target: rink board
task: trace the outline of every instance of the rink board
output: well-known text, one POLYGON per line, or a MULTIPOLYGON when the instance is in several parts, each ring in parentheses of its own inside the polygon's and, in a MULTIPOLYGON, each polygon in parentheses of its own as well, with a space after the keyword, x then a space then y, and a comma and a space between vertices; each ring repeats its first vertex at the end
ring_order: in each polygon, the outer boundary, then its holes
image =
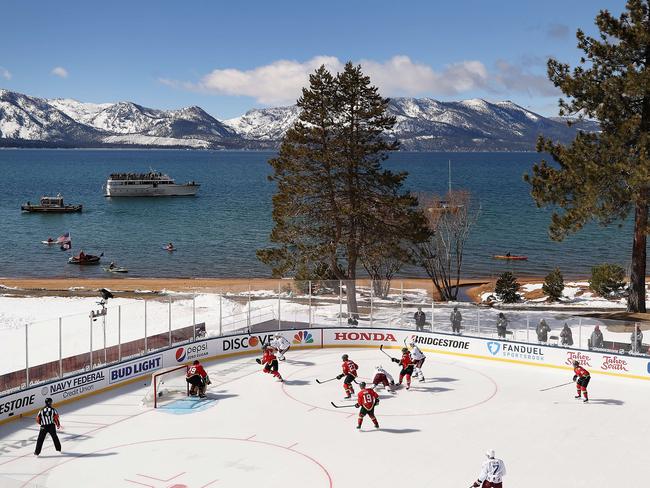
MULTIPOLYGON (((650 358, 621 355, 492 339, 468 337, 441 333, 417 332, 410 330, 366 328, 314 328, 310 329, 284 330, 280 332, 290 342, 293 349, 352 347, 357 348, 379 348, 382 344, 388 354, 398 358, 401 347, 413 341, 425 352, 439 354, 454 355, 520 364, 572 370, 572 361, 577 360, 593 374, 602 374, 646 380, 650 380, 650 358)), ((0 423, 35 413, 43 404, 45 398, 50 397, 59 405, 103 391, 148 378, 157 370, 183 364, 189 364, 195 359, 206 361, 250 354, 260 354, 260 347, 269 343, 275 332, 267 332, 253 335, 243 334, 211 338, 176 346, 48 383, 42 383, 16 393, 0 397, 0 423)))

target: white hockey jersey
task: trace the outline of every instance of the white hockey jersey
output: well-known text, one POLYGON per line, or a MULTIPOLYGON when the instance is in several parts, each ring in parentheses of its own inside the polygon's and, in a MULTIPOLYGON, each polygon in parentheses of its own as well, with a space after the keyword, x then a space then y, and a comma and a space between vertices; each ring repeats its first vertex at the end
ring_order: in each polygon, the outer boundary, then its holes
POLYGON ((425 358, 425 356, 418 347, 417 345, 413 345, 410 353, 413 361, 418 361, 425 358))
POLYGON ((376 367, 375 370, 375 374, 384 374, 389 382, 390 383, 394 383, 394 379, 393 378, 386 370, 381 367, 376 367))
POLYGON ((281 336, 277 337, 270 341, 270 345, 279 351, 283 351, 287 349, 290 345, 289 341, 285 338, 281 336))
POLYGON ((495 458, 489 458, 484 461, 482 465, 481 472, 478 479, 481 482, 486 481, 494 483, 501 483, 503 477, 506 473, 505 463, 501 459, 495 458))

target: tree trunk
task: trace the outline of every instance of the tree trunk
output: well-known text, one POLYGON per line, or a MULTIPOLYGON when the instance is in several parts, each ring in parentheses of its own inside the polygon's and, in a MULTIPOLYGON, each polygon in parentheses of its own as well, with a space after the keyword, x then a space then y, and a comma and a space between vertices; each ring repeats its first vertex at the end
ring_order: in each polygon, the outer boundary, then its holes
POLYGON ((344 281, 346 293, 346 299, 348 315, 348 318, 357 319, 359 316, 358 311, 358 307, 356 293, 356 280, 347 280, 344 281))
POLYGON ((635 209, 634 235, 630 279, 630 285, 627 308, 628 312, 646 312, 646 294, 645 290, 646 258, 647 251, 646 244, 647 240, 648 212, 647 195, 649 190, 643 190, 642 194, 636 204, 635 209))

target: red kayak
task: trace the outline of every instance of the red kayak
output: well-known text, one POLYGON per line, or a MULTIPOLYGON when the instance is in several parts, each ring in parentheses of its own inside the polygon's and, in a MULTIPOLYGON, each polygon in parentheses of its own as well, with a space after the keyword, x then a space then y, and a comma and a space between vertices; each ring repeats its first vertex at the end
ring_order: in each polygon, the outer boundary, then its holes
POLYGON ((527 256, 515 255, 494 255, 493 257, 494 259, 509 260, 527 260, 528 258, 527 256))

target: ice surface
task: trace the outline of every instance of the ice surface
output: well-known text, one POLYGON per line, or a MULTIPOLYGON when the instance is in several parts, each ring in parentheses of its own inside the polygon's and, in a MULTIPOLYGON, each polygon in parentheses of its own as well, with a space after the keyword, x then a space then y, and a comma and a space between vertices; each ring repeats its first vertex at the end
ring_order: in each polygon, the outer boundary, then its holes
MULTIPOLYGON (((36 427, 30 418, 0 426, 0 486, 5 487, 179 487, 191 488, 228 486, 303 487, 416 486, 467 487, 475 480, 486 449, 493 448, 508 466, 504 486, 534 488, 557 487, 586 488, 643 486, 647 479, 647 449, 650 427, 645 420, 650 406, 650 382, 595 375, 589 387, 591 402, 587 405, 574 399, 575 389, 570 385, 543 392, 538 390, 570 381, 573 372, 428 353, 424 369, 428 381, 393 395, 383 392, 376 413, 382 428, 377 432, 366 418, 361 433, 355 429, 355 408, 333 409, 329 401, 346 406, 340 381, 317 385, 314 379, 330 379, 339 372, 342 350, 290 351, 279 369, 287 381, 282 385, 263 373, 251 356, 206 365, 212 381, 208 402, 196 403, 196 409, 178 408, 151 409, 140 406, 148 386, 142 384, 132 385, 59 407, 64 427, 62 437, 64 454, 55 453, 49 438, 39 459, 32 454, 36 427)), ((381 364, 396 376, 397 368, 377 348, 344 350, 360 365, 360 376, 367 379, 375 365, 381 364)))

